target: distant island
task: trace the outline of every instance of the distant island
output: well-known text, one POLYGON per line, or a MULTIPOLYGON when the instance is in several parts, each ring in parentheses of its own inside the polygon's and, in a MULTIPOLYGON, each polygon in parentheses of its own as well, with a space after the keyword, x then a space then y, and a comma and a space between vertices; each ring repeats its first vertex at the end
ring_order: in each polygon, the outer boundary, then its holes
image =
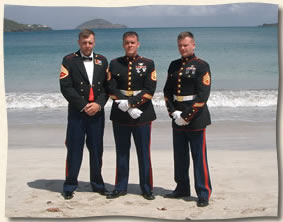
POLYGON ((6 19, 4 17, 4 32, 23 32, 40 31, 47 31, 52 30, 51 28, 45 25, 35 24, 23 24, 16 22, 12 20, 6 19))
POLYGON ((94 19, 83 23, 75 28, 76 29, 108 29, 124 28, 128 28, 127 27, 126 25, 117 24, 113 24, 110 22, 106 20, 102 19, 94 19))
POLYGON ((271 27, 278 26, 278 23, 272 23, 270 24, 264 24, 258 26, 260 27, 271 27))

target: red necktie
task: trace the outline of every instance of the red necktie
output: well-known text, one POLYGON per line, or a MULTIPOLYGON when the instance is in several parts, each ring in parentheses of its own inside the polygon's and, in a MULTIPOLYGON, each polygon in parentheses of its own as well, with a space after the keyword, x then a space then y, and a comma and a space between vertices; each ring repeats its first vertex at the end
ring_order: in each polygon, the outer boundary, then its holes
POLYGON ((92 86, 90 89, 89 96, 89 100, 88 98, 89 102, 93 102, 94 100, 94 94, 92 86))

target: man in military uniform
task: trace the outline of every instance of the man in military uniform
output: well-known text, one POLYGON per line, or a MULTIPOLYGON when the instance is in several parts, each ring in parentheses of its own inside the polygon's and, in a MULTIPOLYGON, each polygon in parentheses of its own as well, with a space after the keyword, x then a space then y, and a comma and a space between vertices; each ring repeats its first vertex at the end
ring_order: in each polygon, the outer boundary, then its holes
POLYGON ((173 192, 164 196, 167 198, 177 198, 191 196, 190 187, 190 182, 188 173, 190 161, 189 146, 191 151, 194 167, 195 189, 198 197, 197 206, 203 207, 208 205, 212 189, 211 186, 207 161, 206 144, 206 126, 211 123, 209 111, 206 103, 209 97, 211 85, 211 75, 209 66, 206 62, 195 56, 194 51, 195 47, 195 43, 193 34, 189 32, 181 32, 177 39, 179 53, 181 54, 182 58, 172 61, 169 67, 167 80, 164 89, 164 96, 169 115, 172 119, 174 158, 174 176, 177 186, 173 192))
POLYGON ((105 124, 104 110, 103 108, 108 99, 108 96, 105 90, 107 74, 108 63, 105 57, 94 53, 93 49, 95 45, 95 33, 90 30, 84 30, 80 32, 78 42, 80 50, 64 57, 61 68, 60 79, 60 84, 61 92, 68 102, 68 120, 66 140, 67 153, 66 168, 66 177, 63 188, 63 196, 67 199, 71 199, 75 190, 78 185, 78 176, 82 160, 84 144, 86 138, 86 145, 89 151, 90 165, 90 182, 92 190, 106 196, 108 193, 105 188, 103 179, 101 174, 103 147, 104 124, 105 124))
POLYGON ((118 58, 111 61, 109 68, 108 84, 109 90, 109 94, 113 101, 110 117, 113 122, 113 129, 116 147, 116 154, 117 158, 116 165, 116 178, 115 189, 106 197, 109 199, 116 198, 123 195, 126 195, 129 175, 129 162, 131 135, 132 134, 135 142, 138 158, 140 182, 143 198, 153 201, 154 197, 152 190, 153 186, 152 181, 152 171, 150 155, 151 122, 157 118, 151 100, 156 88, 156 74, 154 62, 138 55, 137 51, 140 45, 137 32, 126 32, 123 36, 123 45, 126 55, 118 58))

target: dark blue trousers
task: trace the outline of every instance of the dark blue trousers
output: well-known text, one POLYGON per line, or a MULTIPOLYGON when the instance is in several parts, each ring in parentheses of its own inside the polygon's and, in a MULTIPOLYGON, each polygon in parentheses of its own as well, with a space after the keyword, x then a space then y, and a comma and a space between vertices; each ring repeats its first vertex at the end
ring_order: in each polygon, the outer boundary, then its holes
POLYGON ((121 125, 117 123, 113 122, 113 128, 114 136, 116 147, 116 174, 115 189, 121 191, 127 191, 129 172, 130 147, 131 145, 131 133, 133 136, 137 153, 139 169, 140 186, 142 193, 146 193, 148 194, 152 192, 153 185, 152 178, 152 172, 150 152, 151 132, 151 123, 146 124, 138 126, 129 126, 121 125))
POLYGON ((77 188, 78 184, 78 179, 79 171, 81 166, 83 155, 83 150, 85 142, 89 152, 90 177, 90 181, 93 191, 98 191, 104 189, 104 182, 101 173, 102 164, 103 146, 103 140, 105 121, 104 111, 98 113, 94 116, 89 116, 83 112, 79 112, 75 110, 69 108, 68 115, 68 120, 66 140, 67 153, 66 168, 66 177, 63 188, 63 191, 73 191, 77 188))
POLYGON ((207 162, 206 141, 206 131, 205 129, 197 131, 184 131, 173 129, 174 160, 174 174, 175 180, 177 184, 176 191, 183 193, 191 194, 190 193, 189 166, 190 166, 190 155, 189 153, 191 149, 192 160, 193 159, 194 172, 195 188, 198 198, 209 200, 211 193, 212 189, 210 179, 208 166, 207 162))

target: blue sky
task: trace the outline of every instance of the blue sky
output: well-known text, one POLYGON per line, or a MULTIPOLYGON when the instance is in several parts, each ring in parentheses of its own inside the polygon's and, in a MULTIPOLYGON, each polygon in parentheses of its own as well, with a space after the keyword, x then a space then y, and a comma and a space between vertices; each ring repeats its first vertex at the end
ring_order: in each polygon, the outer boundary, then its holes
POLYGON ((124 24, 130 27, 136 28, 147 27, 197 27, 220 26, 256 26, 265 23, 274 23, 278 22, 278 5, 274 4, 256 3, 238 3, 234 4, 197 6, 142 6, 109 8, 87 7, 46 7, 24 6, 19 6, 5 5, 4 10, 4 17, 25 24, 40 24, 47 25, 54 29, 73 29, 83 22, 97 18, 105 19, 116 24, 124 24))

